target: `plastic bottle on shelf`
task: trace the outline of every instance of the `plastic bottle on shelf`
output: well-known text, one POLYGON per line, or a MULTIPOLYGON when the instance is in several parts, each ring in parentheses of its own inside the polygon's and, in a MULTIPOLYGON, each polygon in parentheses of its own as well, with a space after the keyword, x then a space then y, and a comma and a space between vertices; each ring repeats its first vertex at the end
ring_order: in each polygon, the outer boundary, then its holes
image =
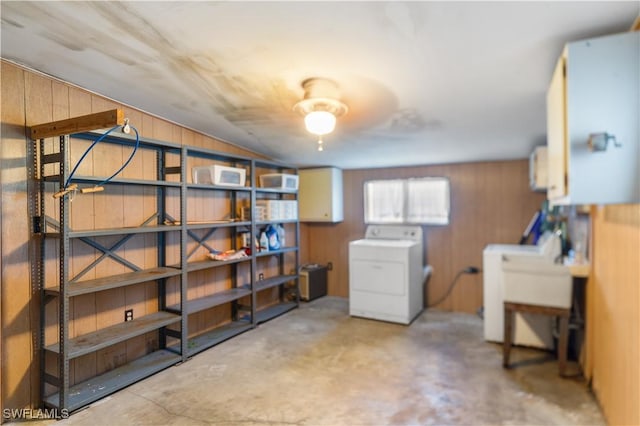
POLYGON ((268 241, 268 249, 271 250, 277 250, 281 248, 280 242, 278 236, 277 227, 272 225, 270 225, 266 228, 265 233, 266 234, 268 241))
POLYGON ((263 231, 262 233, 261 231, 259 242, 259 251, 268 251, 269 249, 269 245, 268 238, 266 234, 267 233, 263 231))

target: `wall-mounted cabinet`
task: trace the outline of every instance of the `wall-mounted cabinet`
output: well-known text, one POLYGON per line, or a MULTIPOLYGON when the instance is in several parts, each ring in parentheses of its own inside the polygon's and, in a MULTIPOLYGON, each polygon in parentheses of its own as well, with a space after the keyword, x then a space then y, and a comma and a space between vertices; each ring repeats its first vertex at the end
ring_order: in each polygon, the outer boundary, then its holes
POLYGON ((557 63, 547 94, 548 168, 548 199, 554 204, 568 205, 589 204, 636 203, 640 201, 640 32, 632 32, 568 43, 557 63))
POLYGON ((257 188, 256 181, 262 173, 284 172, 295 175, 298 170, 285 165, 198 148, 114 133, 94 143, 103 133, 89 132, 59 137, 57 142, 42 138, 34 140, 32 152, 34 160, 34 238, 38 238, 40 258, 35 262, 42 301, 40 339, 43 406, 73 411, 234 336, 298 306, 298 214, 282 219, 257 217, 256 210, 260 200, 297 202, 297 191, 257 188), (253 243, 267 226, 282 228, 283 245, 269 251, 257 249, 253 243), (241 171, 242 179, 198 179, 195 170, 241 171), (103 176, 117 169, 135 146, 134 162, 117 177, 105 183, 103 176), (73 174, 69 159, 75 163, 85 151, 88 155, 73 174), (224 260, 212 259, 210 253, 241 254, 224 260), (90 192, 60 191, 74 185, 90 192))
POLYGON ((343 219, 343 193, 342 170, 331 167, 323 168, 303 169, 299 170, 299 179, 300 222, 341 222, 343 219))

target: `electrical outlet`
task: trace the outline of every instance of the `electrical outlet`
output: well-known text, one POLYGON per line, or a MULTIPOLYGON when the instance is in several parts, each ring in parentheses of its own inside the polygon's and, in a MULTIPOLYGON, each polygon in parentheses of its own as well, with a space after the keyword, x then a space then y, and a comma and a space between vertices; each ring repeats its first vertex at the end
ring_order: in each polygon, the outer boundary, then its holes
POLYGON ((332 262, 328 262, 327 265, 327 270, 331 271, 333 268, 333 266, 332 262))
POLYGON ((133 309, 129 309, 124 311, 124 320, 125 322, 132 321, 133 319, 133 309))

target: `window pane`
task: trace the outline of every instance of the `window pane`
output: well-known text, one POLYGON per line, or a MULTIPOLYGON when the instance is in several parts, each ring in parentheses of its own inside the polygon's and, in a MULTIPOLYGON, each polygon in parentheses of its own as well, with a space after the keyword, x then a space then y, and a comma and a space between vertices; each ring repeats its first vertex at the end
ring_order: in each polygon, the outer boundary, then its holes
POLYGON ((364 194, 365 208, 365 223, 404 223, 404 204, 405 180, 381 180, 379 181, 371 181, 365 182, 364 194))
POLYGON ((449 184, 448 179, 442 178, 417 178, 407 180, 407 221, 410 223, 433 224, 449 224, 450 201, 449 184))

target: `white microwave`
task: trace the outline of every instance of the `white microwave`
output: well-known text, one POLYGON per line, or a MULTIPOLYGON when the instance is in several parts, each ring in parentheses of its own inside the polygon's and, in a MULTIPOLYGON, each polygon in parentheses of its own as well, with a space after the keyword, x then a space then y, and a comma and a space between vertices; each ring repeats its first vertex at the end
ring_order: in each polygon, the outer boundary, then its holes
POLYGON ((237 186, 241 187, 245 186, 246 178, 246 169, 217 165, 211 166, 192 167, 192 173, 193 183, 198 184, 209 184, 229 186, 237 186))

